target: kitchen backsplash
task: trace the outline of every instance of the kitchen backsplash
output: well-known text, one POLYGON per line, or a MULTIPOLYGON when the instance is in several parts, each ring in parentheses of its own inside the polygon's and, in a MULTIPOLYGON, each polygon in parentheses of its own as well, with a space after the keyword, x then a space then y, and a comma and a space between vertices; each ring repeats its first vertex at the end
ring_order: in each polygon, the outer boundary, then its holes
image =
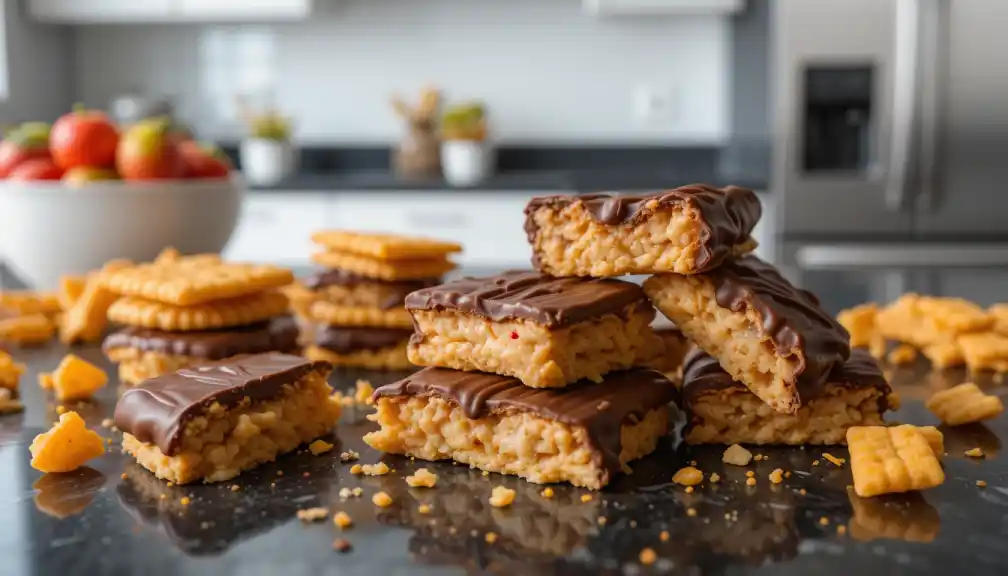
POLYGON ((78 27, 73 33, 76 63, 73 75, 77 99, 103 108, 115 94, 135 90, 174 97, 179 114, 195 124, 205 136, 232 138, 238 130, 231 113, 233 93, 247 91, 273 101, 296 118, 298 139, 305 142, 369 143, 394 141, 400 129, 388 100, 395 91, 411 96, 428 81, 441 87, 449 99, 482 98, 488 104, 498 139, 511 142, 723 143, 729 135, 731 120, 731 19, 712 16, 598 19, 582 11, 580 0, 344 0, 318 3, 310 21, 290 24, 233 26, 185 25, 127 25, 78 27), (650 99, 650 115, 640 113, 650 99))

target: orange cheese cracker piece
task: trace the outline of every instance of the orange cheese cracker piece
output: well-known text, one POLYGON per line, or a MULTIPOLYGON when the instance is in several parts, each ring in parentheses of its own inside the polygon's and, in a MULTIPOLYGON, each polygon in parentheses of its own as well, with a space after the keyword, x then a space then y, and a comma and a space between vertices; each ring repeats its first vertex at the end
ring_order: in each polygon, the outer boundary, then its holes
POLYGON ((39 313, 32 314, 0 320, 0 341, 6 341, 22 345, 30 345, 48 343, 55 334, 56 327, 47 315, 39 313))
POLYGON ((850 454, 850 462, 855 492, 858 496, 867 497, 883 494, 921 490, 938 486, 944 482, 944 473, 926 437, 914 426, 904 425, 895 427, 873 426, 859 426, 848 428, 847 441, 850 454))
POLYGON ((100 339, 107 323, 107 312, 118 296, 103 287, 100 282, 98 276, 92 276, 86 284, 84 291, 74 304, 66 313, 60 332, 60 340, 65 343, 88 342, 94 342, 100 339))
POLYGON ((95 392, 107 384, 108 380, 107 374, 99 368, 70 353, 63 359, 52 375, 53 388, 59 401, 83 400, 92 397, 95 392))
POLYGON ((84 420, 75 412, 70 411, 61 415, 59 421, 48 431, 36 436, 29 448, 32 455, 31 467, 43 472, 67 472, 75 470, 88 461, 105 453, 105 444, 99 435, 86 427, 84 420))
POLYGON ((461 244, 428 238, 403 236, 398 235, 335 230, 327 230, 314 233, 311 237, 313 242, 331 251, 350 253, 384 260, 405 260, 442 258, 448 254, 462 252, 461 244))
POLYGON ((168 331, 185 331, 218 329, 257 323, 285 313, 288 309, 289 303, 286 294, 276 290, 272 290, 193 306, 176 306, 134 297, 119 298, 108 310, 108 319, 118 323, 168 331))
POLYGON ((976 384, 967 382, 934 394, 925 402, 926 407, 946 424, 950 426, 955 426, 984 420, 996 417, 1004 411, 1004 406, 1002 401, 999 397, 986 394, 978 388, 976 384))
POLYGON ((183 258, 177 261, 136 266, 114 272, 102 274, 102 285, 111 291, 124 296, 131 296, 178 306, 189 306, 248 295, 281 287, 293 282, 294 278, 290 270, 268 265, 259 265, 238 263, 189 260, 183 258))
POLYGON ((60 278, 60 286, 58 296, 61 308, 65 311, 70 309, 83 293, 86 286, 87 280, 87 276, 75 276, 65 275, 60 278))
POLYGON ((1003 373, 1008 372, 1008 336, 993 332, 966 334, 959 336, 957 341, 962 351, 967 367, 971 372, 992 371, 1003 373))
POLYGON ((420 279, 439 277, 455 268, 455 264, 443 257, 408 260, 385 260, 348 253, 331 251, 317 253, 312 256, 312 261, 325 267, 342 269, 366 277, 389 281, 420 279))
POLYGON ((51 292, 38 292, 27 290, 17 290, 15 291, 0 291, 0 308, 11 310, 19 315, 42 314, 51 314, 59 312, 61 308, 57 293, 51 292))
POLYGON ((0 350, 0 388, 15 391, 18 389, 20 378, 25 369, 25 366, 14 361, 12 357, 4 351, 0 350))

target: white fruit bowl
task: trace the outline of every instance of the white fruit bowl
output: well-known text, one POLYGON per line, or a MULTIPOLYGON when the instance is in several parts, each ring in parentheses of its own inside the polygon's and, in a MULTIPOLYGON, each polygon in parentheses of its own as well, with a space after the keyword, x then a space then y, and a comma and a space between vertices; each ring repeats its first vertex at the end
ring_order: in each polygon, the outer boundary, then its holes
POLYGON ((172 246, 184 253, 219 252, 224 248, 237 225, 245 185, 238 176, 225 180, 185 180, 140 182, 99 181, 71 187, 61 182, 34 182, 0 181, 0 260, 18 277, 37 289, 55 289, 62 274, 80 274, 97 269, 110 259, 124 258, 139 262, 152 260, 164 247, 172 246))

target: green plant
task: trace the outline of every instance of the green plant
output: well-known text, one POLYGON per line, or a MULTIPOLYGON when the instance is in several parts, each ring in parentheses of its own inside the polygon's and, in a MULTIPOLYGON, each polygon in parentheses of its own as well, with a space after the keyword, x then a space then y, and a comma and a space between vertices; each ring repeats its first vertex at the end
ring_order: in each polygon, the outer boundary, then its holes
POLYGON ((291 135, 291 126, 289 121, 285 118, 274 112, 269 112, 261 114, 254 115, 249 118, 250 135, 254 138, 277 141, 286 141, 290 139, 291 135))
POLYGON ((441 121, 442 137, 446 140, 462 140, 481 141, 486 139, 487 135, 486 115, 485 106, 480 102, 471 102, 450 107, 442 116, 441 121))

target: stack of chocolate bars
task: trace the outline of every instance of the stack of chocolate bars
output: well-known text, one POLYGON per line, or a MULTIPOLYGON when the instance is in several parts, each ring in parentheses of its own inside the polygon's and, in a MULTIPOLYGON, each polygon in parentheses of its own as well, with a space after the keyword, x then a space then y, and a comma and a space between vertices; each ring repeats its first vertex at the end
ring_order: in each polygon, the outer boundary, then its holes
POLYGON ((323 248, 312 260, 326 269, 306 279, 291 294, 292 306, 305 329, 305 356, 315 360, 325 360, 337 366, 398 370, 412 369, 405 351, 412 332, 412 318, 402 305, 408 293, 441 283, 441 276, 456 267, 447 256, 461 251, 461 245, 429 239, 339 231, 319 231, 311 239, 323 248))
POLYGON ((223 262, 216 256, 202 255, 130 267, 102 273, 101 282, 104 289, 120 296, 108 310, 108 319, 126 327, 107 336, 102 347, 111 362, 117 363, 121 382, 130 385, 184 368, 244 354, 254 354, 271 351, 292 352, 297 351, 297 326, 287 314, 288 299, 278 290, 293 281, 292 272, 277 267, 223 262))
POLYGON ((659 372, 642 367, 663 346, 649 326, 656 313, 639 285, 619 280, 553 277, 535 272, 510 272, 490 278, 465 278, 409 294, 406 304, 417 330, 409 343, 409 360, 427 368, 399 382, 380 387, 374 393, 378 411, 371 418, 382 427, 364 438, 374 448, 430 460, 451 459, 485 470, 517 475, 538 483, 563 482, 594 489, 602 488, 631 461, 651 453, 669 426, 669 404, 676 396, 675 386, 659 372))
POLYGON ((720 189, 696 184, 652 195, 639 196, 602 194, 572 197, 560 196, 534 199, 526 209, 526 226, 537 267, 546 273, 585 276, 610 276, 626 274, 653 274, 643 285, 650 300, 698 347, 686 360, 683 376, 683 402, 690 416, 688 442, 778 444, 843 443, 847 427, 879 424, 888 405, 889 387, 873 359, 859 352, 852 355, 848 333, 821 308, 815 295, 792 285, 772 266, 749 253, 756 245, 749 235, 761 216, 760 202, 752 191, 736 187, 720 189))

